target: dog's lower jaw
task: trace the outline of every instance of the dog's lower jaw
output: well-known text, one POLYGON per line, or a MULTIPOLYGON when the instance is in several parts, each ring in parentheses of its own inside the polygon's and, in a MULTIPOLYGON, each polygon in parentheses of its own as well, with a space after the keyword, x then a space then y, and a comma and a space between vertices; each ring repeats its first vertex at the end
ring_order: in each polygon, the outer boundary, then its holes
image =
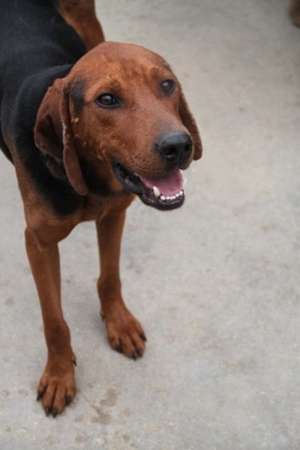
POLYGON ((120 183, 129 191, 137 195, 143 203, 147 205, 163 211, 176 209, 182 206, 184 202, 185 196, 182 186, 182 177, 179 171, 175 170, 170 174, 164 178, 175 178, 178 188, 173 189, 170 193, 167 194, 159 191, 161 190, 153 184, 160 185, 163 178, 157 179, 157 184, 155 179, 147 179, 127 170, 124 166, 119 163, 113 163, 113 170, 114 174, 120 183))
POLYGON ((138 195, 142 202, 148 206, 150 206, 162 211, 177 209, 183 205, 185 199, 185 195, 183 190, 174 196, 168 196, 160 195, 158 198, 155 194, 153 190, 148 189, 147 195, 143 194, 138 195))

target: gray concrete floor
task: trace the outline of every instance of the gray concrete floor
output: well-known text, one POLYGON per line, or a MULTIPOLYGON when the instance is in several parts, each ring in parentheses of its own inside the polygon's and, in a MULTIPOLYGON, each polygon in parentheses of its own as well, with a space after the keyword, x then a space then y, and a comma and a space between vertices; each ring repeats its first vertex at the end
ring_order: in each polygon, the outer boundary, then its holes
POLYGON ((287 12, 288 1, 270 0, 192 0, 152 1, 98 0, 98 13, 109 40, 138 43, 160 53, 169 61, 182 82, 187 98, 200 126, 204 147, 204 159, 189 169, 186 204, 179 212, 158 213, 136 201, 129 211, 123 244, 122 271, 125 299, 144 326, 148 337, 147 351, 142 361, 134 362, 112 351, 106 342, 104 326, 98 315, 99 307, 95 288, 98 266, 94 224, 82 224, 62 246, 64 312, 72 332, 73 346, 78 358, 77 375, 78 397, 62 416, 55 419, 45 417, 40 404, 35 401, 36 386, 44 367, 46 354, 39 306, 24 249, 22 208, 13 169, 1 155, 0 240, 1 293, 0 340, 0 450, 66 449, 211 450, 300 450, 300 371, 299 232, 300 169, 299 154, 300 128, 300 30, 291 25, 287 12))

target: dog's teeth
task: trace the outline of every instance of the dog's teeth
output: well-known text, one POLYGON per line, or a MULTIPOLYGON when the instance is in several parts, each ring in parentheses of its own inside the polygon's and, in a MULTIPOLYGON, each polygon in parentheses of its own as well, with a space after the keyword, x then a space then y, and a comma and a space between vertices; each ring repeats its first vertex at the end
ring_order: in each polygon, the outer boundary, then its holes
POLYGON ((184 178, 183 182, 183 186, 185 186, 187 183, 187 178, 184 178))
POLYGON ((181 191, 177 193, 170 196, 166 195, 160 195, 159 199, 162 201, 174 201, 175 199, 184 195, 184 191, 182 189, 181 191))
POLYGON ((159 189, 155 186, 154 185, 153 190, 154 194, 157 198, 161 195, 159 189))
POLYGON ((170 196, 166 195, 160 195, 160 197, 159 197, 161 201, 174 201, 175 199, 184 195, 184 191, 182 189, 181 191, 177 193, 170 196))

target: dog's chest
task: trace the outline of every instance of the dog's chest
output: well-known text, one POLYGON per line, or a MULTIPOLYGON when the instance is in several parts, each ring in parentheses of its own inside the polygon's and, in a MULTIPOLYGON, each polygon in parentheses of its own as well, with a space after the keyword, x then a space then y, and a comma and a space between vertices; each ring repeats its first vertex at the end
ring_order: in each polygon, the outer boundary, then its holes
POLYGON ((118 211, 120 212, 128 207, 135 198, 135 196, 131 193, 125 193, 112 195, 107 197, 102 197, 92 194, 88 194, 85 198, 84 204, 81 216, 83 221, 101 221, 102 218, 112 211, 118 211))

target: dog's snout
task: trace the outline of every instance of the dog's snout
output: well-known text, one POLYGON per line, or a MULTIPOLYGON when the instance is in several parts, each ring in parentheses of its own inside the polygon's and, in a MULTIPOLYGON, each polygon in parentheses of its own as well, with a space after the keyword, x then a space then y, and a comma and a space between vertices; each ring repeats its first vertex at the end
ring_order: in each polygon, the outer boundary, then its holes
POLYGON ((185 162, 190 156, 192 151, 192 142, 191 138, 188 133, 182 132, 177 132, 175 133, 169 133, 165 134, 158 139, 155 145, 156 150, 163 158, 172 163, 176 163, 181 164, 185 162))

